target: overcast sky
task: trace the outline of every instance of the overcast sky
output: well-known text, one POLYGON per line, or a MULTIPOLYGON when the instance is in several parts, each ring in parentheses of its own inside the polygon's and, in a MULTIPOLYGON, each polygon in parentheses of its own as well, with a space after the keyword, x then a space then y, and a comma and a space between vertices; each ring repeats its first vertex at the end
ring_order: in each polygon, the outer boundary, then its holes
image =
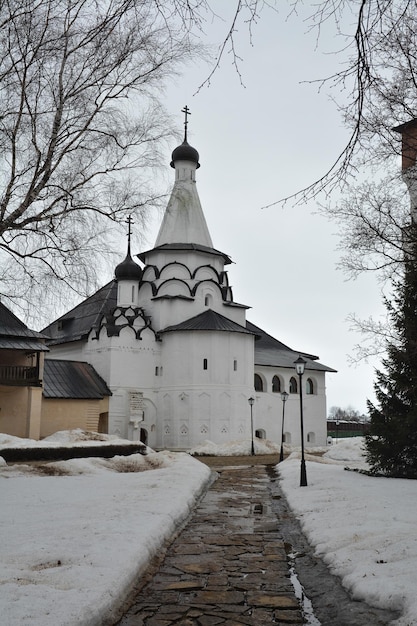
MULTIPOLYGON (((242 28, 238 38, 243 87, 230 62, 230 55, 226 56, 210 84, 194 96, 199 85, 209 70, 199 61, 168 89, 165 103, 171 114, 177 115, 179 130, 183 123, 182 107, 190 107, 189 141, 200 153, 200 168, 197 172, 198 190, 212 238, 214 247, 230 255, 235 264, 227 267, 235 301, 252 306, 247 315, 249 320, 294 349, 318 355, 323 363, 337 369, 339 373, 327 375, 328 407, 350 405, 362 412, 366 412, 366 398, 373 399, 374 362, 351 367, 348 357, 362 337, 350 330, 348 315, 354 313, 363 318, 380 316, 383 312, 379 286, 374 275, 365 276, 355 281, 347 281, 342 271, 335 268, 339 260, 337 226, 316 213, 317 207, 313 201, 303 206, 263 207, 306 186, 324 174, 344 147, 348 134, 326 88, 319 93, 317 85, 304 83, 332 73, 341 59, 327 52, 336 50, 342 44, 333 38, 333 27, 328 27, 318 48, 315 33, 308 33, 306 23, 294 16, 286 20, 287 10, 281 9, 279 13, 265 11, 253 33, 253 46, 249 43, 246 31, 242 28)), ((207 30, 207 41, 221 41, 228 24, 218 21, 207 30)), ((148 244, 153 247, 159 226, 159 218, 149 233, 148 244)), ((170 153, 166 153, 167 173, 173 178, 173 170, 169 169, 170 153)))

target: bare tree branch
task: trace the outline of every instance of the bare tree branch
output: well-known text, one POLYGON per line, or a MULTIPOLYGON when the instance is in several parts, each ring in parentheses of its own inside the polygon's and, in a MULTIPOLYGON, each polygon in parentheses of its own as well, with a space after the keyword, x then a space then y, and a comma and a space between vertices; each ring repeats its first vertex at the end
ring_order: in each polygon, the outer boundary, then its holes
MULTIPOLYGON (((0 5, 0 95, 2 102, 0 117, 0 263, 15 275, 16 292, 28 294, 36 283, 39 287, 46 280, 61 281, 82 292, 94 279, 95 264, 100 267, 99 253, 109 246, 105 244, 106 220, 121 221, 132 211, 144 225, 146 211, 157 204, 161 195, 152 188, 152 169, 160 163, 160 149, 172 134, 170 119, 159 102, 160 87, 197 51, 190 37, 188 19, 198 14, 200 1, 177 0, 174 12, 170 0, 111 0, 107 2, 92 0, 4 0, 0 5), (84 271, 79 271, 80 262, 85 263, 84 271)), ((3 271, 0 286, 2 294, 11 297, 12 291, 3 286, 11 284, 3 271)))

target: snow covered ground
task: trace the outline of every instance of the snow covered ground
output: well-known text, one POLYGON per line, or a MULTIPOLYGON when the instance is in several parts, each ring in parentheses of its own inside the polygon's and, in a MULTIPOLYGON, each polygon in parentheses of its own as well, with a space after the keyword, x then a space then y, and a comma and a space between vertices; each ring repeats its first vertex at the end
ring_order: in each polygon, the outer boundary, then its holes
MULTIPOLYGON (((48 463, 42 473, 37 468, 20 465, 0 465, 0 612, 2 622, 8 626, 58 626, 101 625, 111 618, 115 600, 127 591, 133 579, 140 573, 167 538, 182 524, 211 477, 207 467, 187 454, 151 453, 147 456, 135 455, 110 459, 86 459, 48 463)), ((360 438, 338 441, 323 456, 307 455, 308 487, 299 488, 300 457, 296 450, 279 468, 282 485, 290 506, 301 521, 304 532, 317 552, 355 598, 364 600, 373 605, 402 611, 402 617, 394 623, 398 626, 415 626, 417 622, 417 603, 414 574, 417 564, 417 481, 368 477, 343 468, 365 467, 360 438)), ((208 454, 247 454, 251 443, 241 442, 221 448, 207 442, 199 451, 208 454)), ((277 445, 256 440, 256 453, 279 452, 277 445)), ((56 440, 80 443, 80 432, 57 434, 56 440)), ((21 445, 39 445, 26 439, 21 445)), ((4 436, 0 436, 0 447, 6 444, 4 436)))
MULTIPOLYGON (((164 452, 109 459, 80 459, 46 464, 42 475, 36 467, 0 464, 0 623, 9 626, 59 626, 102 625, 110 622, 117 599, 126 595, 133 582, 146 567, 152 557, 188 516, 198 497, 210 478, 210 471, 206 466, 188 455, 164 452)), ((75 436, 62 433, 58 438, 60 443, 75 436)), ((37 442, 27 441, 21 445, 32 446, 37 442)))
POLYGON ((345 471, 344 467, 355 468, 367 468, 362 453, 362 438, 339 440, 322 458, 306 456, 308 486, 300 488, 300 453, 293 453, 279 468, 282 487, 292 510, 300 520, 304 533, 316 552, 329 567, 331 572, 340 577, 343 585, 355 599, 367 601, 371 606, 402 611, 401 617, 394 622, 398 626, 417 626, 417 602, 415 574, 417 566, 417 481, 412 480, 371 477, 351 471, 345 471))

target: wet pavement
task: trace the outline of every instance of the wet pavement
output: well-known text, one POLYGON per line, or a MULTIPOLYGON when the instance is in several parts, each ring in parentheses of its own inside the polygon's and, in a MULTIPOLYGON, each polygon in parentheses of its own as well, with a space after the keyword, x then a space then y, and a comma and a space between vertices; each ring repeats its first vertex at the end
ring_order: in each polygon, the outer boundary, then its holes
POLYGON ((191 518, 161 558, 138 584, 136 595, 131 597, 130 606, 118 624, 122 626, 227 626, 275 624, 279 626, 308 624, 312 626, 377 626, 389 623, 394 616, 372 609, 363 603, 353 602, 323 564, 315 558, 285 502, 274 467, 278 459, 269 456, 255 459, 249 457, 224 460, 201 459, 211 465, 218 476, 196 508, 191 518))

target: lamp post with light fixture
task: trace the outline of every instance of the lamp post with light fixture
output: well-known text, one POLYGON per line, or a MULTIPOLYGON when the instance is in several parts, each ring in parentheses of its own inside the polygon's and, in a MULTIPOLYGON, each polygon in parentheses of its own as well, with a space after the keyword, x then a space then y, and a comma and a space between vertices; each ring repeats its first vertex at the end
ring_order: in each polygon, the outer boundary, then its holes
POLYGON ((295 362, 295 368, 299 378, 299 382, 300 408, 300 414, 301 436, 301 465, 300 482, 300 486, 307 486, 307 480, 306 467, 304 455, 304 435, 303 412, 302 383, 302 377, 304 373, 306 362, 300 355, 295 362))
POLYGON ((283 447, 284 428, 285 408, 285 404, 288 398, 289 394, 285 391, 284 390, 281 394, 281 399, 283 404, 282 407, 282 423, 281 442, 280 455, 279 462, 281 462, 284 460, 283 447))
POLYGON ((251 425, 251 453, 252 457, 255 453, 254 448, 254 444, 253 425, 253 405, 255 401, 256 400, 252 397, 251 396, 248 400, 249 406, 250 404, 251 425))

